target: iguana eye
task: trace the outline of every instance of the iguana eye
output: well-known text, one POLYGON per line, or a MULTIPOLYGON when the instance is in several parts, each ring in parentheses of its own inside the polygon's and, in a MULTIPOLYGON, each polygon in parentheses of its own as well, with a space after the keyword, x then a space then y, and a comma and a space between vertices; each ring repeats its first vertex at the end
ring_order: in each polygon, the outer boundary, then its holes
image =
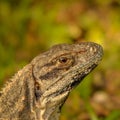
POLYGON ((68 59, 67 57, 60 57, 59 60, 60 63, 67 63, 68 59))
POLYGON ((72 65, 74 61, 73 57, 71 56, 67 56, 69 55, 65 56, 61 56, 58 58, 57 59, 57 64, 56 64, 58 68, 67 68, 71 66, 72 66, 72 65))

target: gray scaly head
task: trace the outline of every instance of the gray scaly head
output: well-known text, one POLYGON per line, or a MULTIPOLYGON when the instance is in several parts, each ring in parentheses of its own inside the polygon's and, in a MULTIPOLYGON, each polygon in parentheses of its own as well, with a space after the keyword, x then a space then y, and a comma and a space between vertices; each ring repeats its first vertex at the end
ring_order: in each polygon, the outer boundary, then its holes
POLYGON ((33 65, 32 73, 35 81, 35 90, 36 104, 37 106, 36 111, 36 115, 38 119, 43 120, 58 120, 61 108, 69 94, 72 89, 81 82, 84 77, 88 74, 98 65, 101 60, 103 55, 103 51, 101 46, 95 43, 89 42, 82 42, 84 43, 70 45, 66 44, 57 45, 53 47, 48 51, 38 56, 33 60, 31 64, 33 65))

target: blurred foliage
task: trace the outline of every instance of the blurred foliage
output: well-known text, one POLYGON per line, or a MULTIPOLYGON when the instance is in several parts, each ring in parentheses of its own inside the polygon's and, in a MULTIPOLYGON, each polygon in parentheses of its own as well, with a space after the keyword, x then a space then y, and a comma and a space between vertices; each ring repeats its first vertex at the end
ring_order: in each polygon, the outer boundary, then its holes
POLYGON ((25 65, 34 57, 39 53, 44 51, 54 44, 63 43, 70 43, 82 41, 91 41, 96 42, 102 45, 104 49, 104 56, 103 60, 96 70, 91 73, 71 94, 64 107, 63 107, 61 119, 62 120, 120 120, 120 80, 119 82, 120 76, 120 14, 120 0, 108 0, 104 1, 100 0, 65 0, 67 1, 60 0, 54 1, 56 0, 22 0, 18 1, 14 0, 0 0, 0 83, 1 85, 16 71, 21 68, 25 65))

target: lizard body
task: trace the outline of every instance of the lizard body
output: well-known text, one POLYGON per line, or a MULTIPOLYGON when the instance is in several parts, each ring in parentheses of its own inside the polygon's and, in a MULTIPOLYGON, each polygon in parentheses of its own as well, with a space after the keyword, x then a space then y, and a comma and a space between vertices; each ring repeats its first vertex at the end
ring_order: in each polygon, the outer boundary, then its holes
POLYGON ((36 57, 27 65, 16 74, 5 86, 2 90, 1 92, 0 99, 0 120, 59 120, 60 111, 62 106, 67 98, 71 90, 82 81, 82 79, 94 69, 102 59, 103 51, 101 46, 95 43, 89 42, 83 42, 83 43, 68 45, 70 44, 65 44, 57 45, 53 47, 49 50, 48 51, 41 54, 36 57))

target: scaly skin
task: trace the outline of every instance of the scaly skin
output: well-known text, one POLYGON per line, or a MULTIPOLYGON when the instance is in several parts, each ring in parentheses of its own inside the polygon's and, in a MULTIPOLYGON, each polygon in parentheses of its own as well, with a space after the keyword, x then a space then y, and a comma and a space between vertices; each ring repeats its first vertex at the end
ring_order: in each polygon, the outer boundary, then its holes
POLYGON ((92 71, 98 64, 101 60, 102 59, 103 51, 101 46, 95 43, 89 42, 83 42, 83 43, 68 45, 70 44, 63 44, 52 47, 51 49, 44 53, 39 55, 35 58, 32 61, 32 62, 27 65, 16 74, 5 86, 2 90, 1 92, 0 101, 0 120, 57 120, 59 119, 60 111, 71 90, 82 81, 82 79, 92 71))

